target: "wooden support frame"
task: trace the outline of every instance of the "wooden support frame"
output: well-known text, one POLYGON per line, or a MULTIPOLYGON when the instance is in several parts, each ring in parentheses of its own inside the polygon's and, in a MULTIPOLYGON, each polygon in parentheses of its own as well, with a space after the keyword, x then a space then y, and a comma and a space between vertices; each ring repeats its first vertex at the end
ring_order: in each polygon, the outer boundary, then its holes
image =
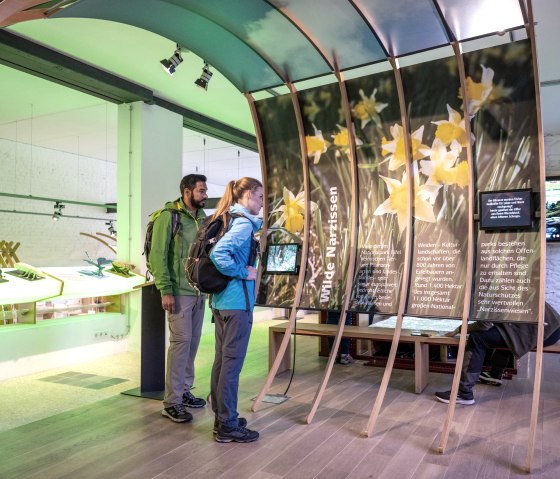
POLYGON ((404 267, 396 324, 389 354, 380 387, 365 430, 363 434, 369 438, 373 433, 386 392, 392 371, 397 351, 407 299, 406 291, 410 280, 411 262, 412 225, 413 211, 413 183, 412 160, 412 149, 410 137, 410 131, 408 118, 406 112, 406 108, 403 85, 399 67, 395 58, 388 58, 393 69, 396 83, 400 109, 406 159, 405 169, 408 181, 407 196, 408 194, 408 217, 407 232, 405 244, 404 267))
POLYGON ((537 343, 535 358, 535 371, 527 452, 525 466, 527 473, 532 470, 538 418, 542 372, 544 328, 544 315, 546 264, 546 215, 545 194, 545 172, 544 139, 542 123, 542 118, 539 75, 533 13, 532 0, 527 0, 527 12, 524 8, 524 2, 520 0, 520 7, 527 21, 526 28, 531 47, 534 81, 539 153, 540 212, 541 212, 539 225, 541 254, 540 259, 539 304, 537 343))
MULTIPOLYGON (((471 141, 467 141, 466 149, 468 172, 468 211, 467 216, 469 220, 468 225, 466 272, 465 288, 460 339, 450 398, 438 448, 438 453, 444 453, 447 443, 456 405, 456 401, 466 345, 468 322, 470 315, 473 276, 474 270, 473 264, 474 258, 474 191, 473 158, 471 141)), ((465 114, 465 130, 467 138, 471 138, 471 131, 469 118, 468 101, 464 65, 460 45, 456 40, 451 43, 457 62, 463 102, 463 110, 465 114)))
MULTIPOLYGON (((305 213, 303 243, 301 257, 301 264, 306 266, 309 246, 309 240, 310 218, 311 214, 310 201, 309 168, 306 143, 301 111, 297 95, 297 91, 292 83, 288 83, 293 105, 300 139, 300 143, 303 171, 305 199, 305 213)), ((259 408, 265 395, 268 391, 277 372, 283 360, 284 354, 290 342, 292 332, 295 326, 297 310, 301 299, 306 271, 306 267, 301 267, 299 272, 295 295, 289 318, 289 324, 287 328, 275 359, 265 381, 252 406, 252 411, 256 412, 259 408)))
MULTIPOLYGON (((244 94, 248 102, 256 134, 257 147, 258 147, 261 171, 263 198, 268 199, 268 188, 266 162, 266 154, 257 112, 254 99, 251 94, 244 94)), ((267 242, 267 238, 269 207, 268 202, 266 199, 263 203, 263 218, 267 219, 263 222, 263 226, 260 235, 260 252, 265 251, 267 242)), ((262 275, 263 268, 258 268, 258 272, 256 280, 255 297, 257 297, 262 275)))
POLYGON ((345 320, 346 312, 349 306, 353 283, 355 269, 357 250, 358 221, 357 178, 357 162, 354 133, 348 96, 342 73, 341 73, 337 65, 335 65, 335 73, 340 88, 342 104, 347 127, 348 135, 349 150, 352 168, 351 169, 351 186, 353 193, 350 208, 350 238, 349 261, 344 295, 337 330, 322 380, 317 390, 313 400, 311 409, 306 419, 307 424, 311 423, 318 408, 322 398, 332 371, 340 344, 345 324, 345 320))
POLYGON ((116 249, 107 242, 98 237, 94 235, 82 232, 79 233, 79 234, 84 236, 89 237, 101 243, 109 248, 113 253, 117 254, 117 253, 116 249))

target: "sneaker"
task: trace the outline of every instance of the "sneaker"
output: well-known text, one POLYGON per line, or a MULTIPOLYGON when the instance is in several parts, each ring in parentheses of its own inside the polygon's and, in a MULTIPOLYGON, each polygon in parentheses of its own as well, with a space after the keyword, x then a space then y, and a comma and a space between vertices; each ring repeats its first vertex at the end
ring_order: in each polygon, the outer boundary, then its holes
POLYGON ((191 414, 185 410, 185 406, 181 404, 165 408, 161 412, 162 415, 169 418, 174 422, 180 423, 185 422, 189 422, 194 418, 191 414))
POLYGON ((218 428, 217 434, 215 438, 216 442, 223 443, 237 442, 240 443, 247 443, 256 441, 259 437, 259 433, 257 431, 253 431, 245 427, 240 426, 236 427, 228 427, 220 424, 218 428))
POLYGON ((350 354, 342 354, 339 361, 340 364, 345 365, 350 364, 354 362, 354 360, 350 354))
POLYGON ((502 381, 501 377, 494 376, 491 372, 482 372, 479 377, 478 380, 480 383, 485 384, 491 385, 500 386, 502 385, 502 381))
POLYGON ((205 406, 206 405, 206 401, 205 400, 201 398, 197 398, 189 391, 188 391, 183 394, 182 400, 183 404, 185 407, 194 408, 201 408, 205 406))
MULTIPOLYGON (((239 417, 238 418, 238 426, 241 427, 246 427, 247 423, 247 421, 245 418, 239 417)), ((214 422, 213 433, 215 436, 218 432, 219 424, 217 417, 214 422)))
MULTIPOLYGON (((456 404, 471 405, 475 403, 474 397, 472 391, 468 393, 463 392, 459 390, 457 397, 456 404)), ((446 391, 444 392, 436 392, 435 395, 437 399, 441 402, 445 403, 449 403, 450 399, 451 391, 446 391)))

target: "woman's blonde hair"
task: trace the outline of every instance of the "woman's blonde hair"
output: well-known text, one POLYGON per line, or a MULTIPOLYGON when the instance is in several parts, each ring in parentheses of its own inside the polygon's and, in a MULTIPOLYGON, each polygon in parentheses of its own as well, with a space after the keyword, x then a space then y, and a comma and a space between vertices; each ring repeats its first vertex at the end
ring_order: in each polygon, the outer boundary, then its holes
POLYGON ((217 205, 216 210, 212 218, 215 219, 229 211, 230 207, 240 199, 246 191, 256 191, 258 188, 262 188, 262 183, 257 179, 249 177, 244 177, 238 180, 231 180, 226 186, 224 194, 217 205))

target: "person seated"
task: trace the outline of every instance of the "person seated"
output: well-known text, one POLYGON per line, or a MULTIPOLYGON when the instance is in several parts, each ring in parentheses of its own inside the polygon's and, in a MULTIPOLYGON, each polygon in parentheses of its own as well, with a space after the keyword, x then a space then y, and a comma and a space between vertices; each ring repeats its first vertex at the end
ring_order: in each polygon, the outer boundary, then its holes
MULTIPOLYGON (((468 326, 469 339, 466 346, 457 398, 457 404, 471 405, 475 403, 473 391, 473 387, 480 377, 487 349, 504 348, 510 349, 514 356, 519 359, 536 346, 538 329, 536 323, 498 322, 494 323, 481 321, 476 321, 468 326)), ((560 334, 560 314, 549 304, 545 302, 544 329, 544 345, 556 343, 560 334)), ((449 403, 451 391, 435 392, 436 399, 445 403, 449 403)), ((503 360, 492 374, 492 377, 501 379, 504 367, 503 360)), ((460 327, 446 335, 453 336, 460 332, 460 327)), ((487 375, 483 375, 486 380, 487 375)))
MULTIPOLYGON (((485 371, 481 373, 478 379, 478 382, 484 384, 497 386, 501 386, 504 373, 508 365, 512 363, 513 356, 510 350, 502 349, 495 349, 490 359, 490 371, 485 371)), ((543 347, 550 346, 557 343, 560 338, 560 328, 559 328, 543 341, 543 347)))

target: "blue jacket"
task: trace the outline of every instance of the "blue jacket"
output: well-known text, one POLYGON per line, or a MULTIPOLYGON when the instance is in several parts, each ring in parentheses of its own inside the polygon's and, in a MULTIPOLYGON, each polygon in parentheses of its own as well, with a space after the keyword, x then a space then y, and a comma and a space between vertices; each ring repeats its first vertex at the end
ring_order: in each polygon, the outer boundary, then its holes
MULTIPOLYGON (((247 267, 251 247, 252 235, 262 227, 262 219, 252 214, 240 204, 235 204, 230 208, 231 213, 237 213, 245 216, 234 218, 230 224, 230 228, 213 248, 210 254, 210 258, 221 273, 233 278, 223 292, 212 295, 212 307, 219 310, 246 310, 246 301, 242 280, 247 277, 247 267)), ((254 309, 255 291, 255 280, 246 282, 250 305, 250 311, 254 309)))

